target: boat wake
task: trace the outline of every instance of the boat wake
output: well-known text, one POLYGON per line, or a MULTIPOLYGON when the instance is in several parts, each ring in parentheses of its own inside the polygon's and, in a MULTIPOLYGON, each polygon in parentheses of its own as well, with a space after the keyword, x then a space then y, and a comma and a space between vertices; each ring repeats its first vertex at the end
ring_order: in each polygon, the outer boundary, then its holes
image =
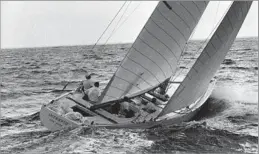
POLYGON ((157 153, 161 152, 170 153, 174 151, 179 151, 198 152, 196 153, 205 152, 213 152, 217 151, 219 153, 234 152, 232 153, 256 152, 257 148, 258 138, 254 136, 244 134, 244 135, 233 133, 226 130, 219 129, 213 128, 207 125, 206 121, 201 121, 195 122, 184 123, 181 125, 175 125, 162 128, 158 128, 146 131, 147 137, 149 140, 153 140, 154 142, 151 147, 144 149, 149 153, 157 153))
POLYGON ((122 129, 111 129, 88 127, 80 127, 73 130, 66 130, 51 132, 45 129, 42 129, 30 131, 25 131, 10 135, 6 135, 2 137, 1 144, 3 147, 0 153, 43 153, 47 152, 52 153, 74 153, 72 152, 83 153, 87 152, 94 153, 99 153, 110 152, 114 153, 124 151, 146 153, 151 153, 196 152, 198 153, 203 152, 208 153, 216 151, 220 153, 242 153, 246 152, 251 153, 256 153, 257 151, 258 138, 254 136, 245 134, 238 134, 225 130, 211 127, 204 121, 194 121, 190 122, 174 125, 143 130, 139 129, 138 130, 122 129))

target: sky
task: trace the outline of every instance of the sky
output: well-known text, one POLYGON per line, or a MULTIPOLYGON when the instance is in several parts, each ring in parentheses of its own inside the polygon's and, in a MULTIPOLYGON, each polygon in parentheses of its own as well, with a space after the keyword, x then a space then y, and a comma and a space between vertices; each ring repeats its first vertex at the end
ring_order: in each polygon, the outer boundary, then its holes
MULTIPOLYGON (((131 2, 119 1, 1 1, 1 48, 11 48, 34 47, 52 46, 73 45, 86 45, 95 43, 123 4, 126 3, 108 30, 99 42, 100 43, 105 43, 108 38, 108 43, 132 43, 135 39, 148 19, 158 2, 156 1, 135 1, 131 2), (112 32, 113 30, 113 35, 109 38, 112 32), (125 10, 124 17, 122 15, 125 10)), ((191 39, 206 39, 222 17, 231 3, 230 1, 211 1, 207 7, 191 39)), ((239 33, 237 37, 258 37, 258 1, 254 1, 239 33)))

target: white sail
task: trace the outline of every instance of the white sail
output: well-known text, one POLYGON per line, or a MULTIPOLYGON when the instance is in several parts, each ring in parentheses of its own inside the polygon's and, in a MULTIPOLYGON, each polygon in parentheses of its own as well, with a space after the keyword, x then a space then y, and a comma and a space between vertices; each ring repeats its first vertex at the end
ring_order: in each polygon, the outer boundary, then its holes
POLYGON ((175 73, 177 63, 186 44, 189 38, 198 22, 206 7, 208 2, 199 1, 195 2, 188 1, 182 2, 165 2, 159 2, 148 21, 147 22, 117 70, 105 91, 101 99, 101 103, 118 99, 126 95, 128 97, 142 93, 157 86, 175 73))
POLYGON ((162 111, 159 116, 162 116, 173 111, 180 109, 189 105, 193 103, 206 92, 210 81, 213 77, 220 66, 231 46, 236 37, 239 30, 248 12, 252 2, 250 1, 234 1, 232 5, 228 11, 226 15, 208 43, 201 54, 198 58, 193 66, 190 70, 185 78, 171 98, 168 103, 162 111))

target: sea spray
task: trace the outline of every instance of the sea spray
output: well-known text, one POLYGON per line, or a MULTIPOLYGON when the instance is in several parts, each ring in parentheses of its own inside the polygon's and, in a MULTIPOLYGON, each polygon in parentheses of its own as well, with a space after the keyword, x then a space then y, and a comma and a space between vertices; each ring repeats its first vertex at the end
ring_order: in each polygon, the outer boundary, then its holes
POLYGON ((242 85, 234 85, 230 86, 219 86, 215 89, 214 90, 212 94, 212 97, 219 99, 225 99, 231 101, 235 101, 251 103, 258 103, 258 96, 257 92, 251 91, 251 87, 249 87, 242 85))

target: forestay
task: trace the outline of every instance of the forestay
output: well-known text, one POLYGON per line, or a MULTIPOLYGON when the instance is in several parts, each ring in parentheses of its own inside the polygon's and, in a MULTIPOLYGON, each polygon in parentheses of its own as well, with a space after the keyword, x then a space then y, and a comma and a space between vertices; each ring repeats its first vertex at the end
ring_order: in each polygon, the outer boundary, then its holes
POLYGON ((176 69, 177 63, 190 36, 198 22, 206 7, 208 2, 199 1, 195 2, 188 1, 182 2, 159 2, 157 6, 148 20, 144 27, 135 41, 124 59, 121 63, 105 91, 101 99, 101 102, 116 100, 125 96, 131 97, 140 94, 157 86, 175 73, 176 69))
POLYGON ((208 43, 201 54, 198 58, 193 66, 190 70, 182 83, 181 83, 176 91, 171 98, 168 103, 162 111, 159 116, 162 116, 166 114, 179 109, 187 106, 193 103, 206 92, 210 81, 220 67, 220 65, 224 59, 232 44, 235 39, 240 28, 248 12, 252 2, 250 1, 234 1, 232 5, 228 11, 226 15, 208 43))

